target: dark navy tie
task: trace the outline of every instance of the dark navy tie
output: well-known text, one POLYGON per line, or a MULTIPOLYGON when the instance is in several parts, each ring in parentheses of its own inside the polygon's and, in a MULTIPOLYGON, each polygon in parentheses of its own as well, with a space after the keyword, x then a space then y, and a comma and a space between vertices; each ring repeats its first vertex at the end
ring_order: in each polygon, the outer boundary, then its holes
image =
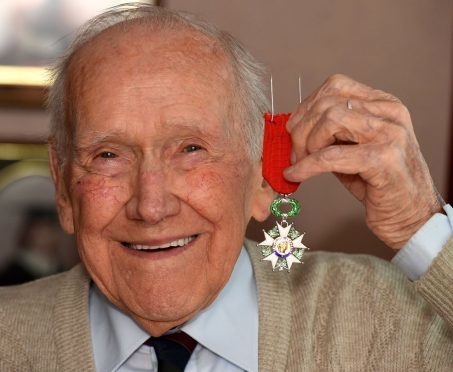
POLYGON ((145 343, 145 344, 154 348, 158 362, 158 372, 183 372, 193 351, 197 344, 197 342, 184 332, 174 333, 165 335, 158 337, 150 337, 145 343))

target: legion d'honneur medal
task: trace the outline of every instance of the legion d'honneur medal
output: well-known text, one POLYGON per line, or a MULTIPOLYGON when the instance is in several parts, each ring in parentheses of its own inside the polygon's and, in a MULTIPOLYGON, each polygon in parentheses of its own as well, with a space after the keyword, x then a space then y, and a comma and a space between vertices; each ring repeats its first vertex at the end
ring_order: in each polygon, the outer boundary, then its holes
POLYGON ((300 212, 300 202, 290 195, 297 190, 299 183, 287 181, 283 176, 283 170, 290 166, 290 157, 292 145, 290 136, 286 129, 286 124, 291 114, 277 114, 267 113, 263 116, 265 120, 264 135, 263 162, 263 177, 279 195, 271 202, 270 210, 273 216, 280 219, 272 229, 264 232, 265 240, 258 244, 265 261, 271 261, 273 270, 289 271, 294 263, 302 263, 302 258, 307 247, 301 242, 305 234, 297 230, 293 223, 288 222, 288 219, 296 217, 300 212))

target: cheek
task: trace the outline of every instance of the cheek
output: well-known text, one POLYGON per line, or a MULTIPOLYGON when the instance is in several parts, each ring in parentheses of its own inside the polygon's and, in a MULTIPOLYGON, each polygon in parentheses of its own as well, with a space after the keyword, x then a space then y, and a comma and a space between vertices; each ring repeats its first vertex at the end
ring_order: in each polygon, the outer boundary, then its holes
POLYGON ((83 177, 74 183, 72 191, 74 210, 74 217, 76 228, 86 227, 89 229, 98 227, 99 225, 106 224, 113 218, 121 207, 125 202, 124 198, 127 193, 127 189, 118 182, 113 182, 100 176, 93 175, 89 175, 83 177))
POLYGON ((219 202, 215 197, 220 192, 224 192, 226 185, 225 181, 221 175, 215 172, 209 171, 193 173, 187 175, 184 180, 187 187, 186 192, 186 198, 189 202, 202 203, 206 203, 210 200, 214 203, 219 202))
POLYGON ((229 217, 234 216, 240 223, 240 216, 244 209, 246 195, 245 192, 245 185, 246 181, 243 175, 238 172, 234 169, 225 168, 223 173, 208 170, 189 174, 185 177, 185 199, 190 206, 214 223, 229 217))

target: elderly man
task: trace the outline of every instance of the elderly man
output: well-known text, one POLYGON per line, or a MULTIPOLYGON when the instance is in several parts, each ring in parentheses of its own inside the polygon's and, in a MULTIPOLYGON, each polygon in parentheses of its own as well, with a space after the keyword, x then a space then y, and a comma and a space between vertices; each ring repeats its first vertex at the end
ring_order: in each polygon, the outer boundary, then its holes
POLYGON ((293 165, 284 172, 287 180, 300 181, 324 172, 333 172, 365 206, 368 225, 377 236, 396 250, 404 248, 399 260, 407 271, 414 256, 419 267, 412 273, 413 285, 396 267, 371 257, 321 253, 307 254, 304 266, 288 274, 275 273, 260 261, 257 245, 243 240, 249 218, 265 220, 274 193, 261 177, 262 114, 268 106, 260 82, 260 67, 232 37, 191 16, 144 5, 112 9, 88 25, 58 67, 50 98, 53 126, 50 141, 50 156, 61 223, 67 232, 74 233, 83 264, 66 273, 18 287, 4 288, 0 292, 0 371, 136 371, 140 370, 237 371, 320 371, 451 370, 453 363, 453 296, 451 292, 453 247, 449 222, 443 211, 415 138, 407 110, 396 98, 342 76, 333 76, 295 110, 287 126, 294 144, 293 165), (432 245, 434 260, 417 258, 423 244, 432 245), (182 354, 177 349, 182 341, 186 346, 182 354))

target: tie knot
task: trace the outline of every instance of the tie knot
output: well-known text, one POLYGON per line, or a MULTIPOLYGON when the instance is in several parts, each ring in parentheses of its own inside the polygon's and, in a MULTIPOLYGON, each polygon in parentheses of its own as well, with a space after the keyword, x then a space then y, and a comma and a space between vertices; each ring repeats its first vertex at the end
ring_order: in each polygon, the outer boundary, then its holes
POLYGON ((158 362, 158 372, 170 372, 183 371, 197 343, 196 341, 184 332, 174 333, 165 335, 158 337, 150 337, 145 343, 145 344, 154 348, 158 362))

